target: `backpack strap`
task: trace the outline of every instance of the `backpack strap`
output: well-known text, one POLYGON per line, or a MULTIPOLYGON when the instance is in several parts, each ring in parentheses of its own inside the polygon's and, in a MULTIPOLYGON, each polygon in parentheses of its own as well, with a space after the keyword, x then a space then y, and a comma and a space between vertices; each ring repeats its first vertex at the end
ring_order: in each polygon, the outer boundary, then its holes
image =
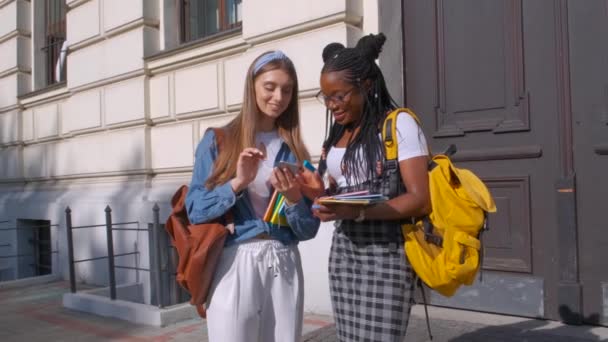
POLYGON ((396 125, 397 117, 401 109, 398 108, 387 115, 387 117, 385 118, 382 130, 382 138, 385 149, 386 159, 390 167, 397 167, 396 162, 397 164, 398 152, 398 145, 397 138, 396 125))
MULTIPOLYGON (((414 112, 408 108, 397 108, 387 115, 384 122, 382 132, 382 136, 387 162, 387 167, 397 169, 398 167, 398 146, 396 126, 397 122, 397 117, 399 113, 404 112, 411 116, 420 127, 421 125, 420 120, 414 112)), ((429 217, 423 217, 424 235, 426 241, 441 247, 443 243, 443 238, 433 233, 433 226, 428 218, 429 217)), ((429 157, 429 171, 434 167, 434 163, 432 160, 432 154, 429 146, 427 145, 429 157)))
MULTIPOLYGON (((417 124, 421 127, 421 122, 417 115, 409 108, 397 108, 389 113, 385 119, 383 126, 382 133, 382 137, 385 148, 386 157, 387 161, 392 160, 397 161, 398 155, 398 146, 396 126, 397 124, 397 117, 399 113, 404 112, 411 116, 415 120, 417 124)), ((428 154, 430 159, 432 159, 432 152, 430 148, 427 143, 428 154)))

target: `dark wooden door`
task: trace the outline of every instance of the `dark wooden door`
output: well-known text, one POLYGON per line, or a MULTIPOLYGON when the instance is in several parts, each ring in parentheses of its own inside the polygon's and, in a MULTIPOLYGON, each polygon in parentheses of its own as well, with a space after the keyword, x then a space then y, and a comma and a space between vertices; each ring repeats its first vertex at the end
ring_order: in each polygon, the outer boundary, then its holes
POLYGON ((608 30, 608 0, 579 1, 571 0, 568 2, 569 22, 571 98, 572 103, 573 123, 574 168, 576 177, 575 187, 577 210, 576 220, 578 229, 580 282, 582 286, 582 308, 585 322, 608 325, 608 221, 606 217, 608 210, 608 30))
POLYGON ((432 302, 436 304, 527 316, 559 319, 557 294, 560 268, 557 249, 559 238, 557 184, 564 178, 562 137, 567 112, 562 101, 564 72, 563 39, 561 19, 563 9, 553 0, 457 0, 404 0, 402 4, 404 32, 404 71, 406 104, 420 114, 426 135, 434 151, 440 151, 453 142, 459 150, 454 158, 458 166, 474 170, 486 182, 496 201, 498 212, 490 217, 491 230, 484 237, 485 253, 483 281, 461 289, 456 296, 448 299, 433 294, 432 302))

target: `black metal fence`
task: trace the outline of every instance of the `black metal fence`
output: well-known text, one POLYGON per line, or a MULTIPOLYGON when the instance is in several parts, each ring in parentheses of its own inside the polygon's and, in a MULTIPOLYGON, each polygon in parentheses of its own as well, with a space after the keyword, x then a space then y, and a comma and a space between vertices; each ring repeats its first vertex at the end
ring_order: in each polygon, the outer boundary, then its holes
MULTIPOLYGON (((51 246, 52 242, 50 233, 48 239, 42 239, 38 236, 41 234, 36 234, 37 236, 29 239, 29 243, 33 245, 32 253, 20 253, 17 250, 16 254, 4 255, 0 255, 0 260, 11 259, 34 258, 34 262, 29 264, 29 266, 34 268, 34 275, 40 275, 40 273, 47 274, 52 273, 52 264, 45 264, 41 263, 40 258, 42 256, 47 256, 57 254, 58 250, 53 250, 49 247, 49 251, 41 251, 38 247, 41 245, 46 245, 51 246), (40 269, 46 269, 48 272, 40 272, 40 269)), ((49 229, 58 227, 57 224, 28 225, 23 227, 18 227, 16 223, 15 226, 9 227, 4 227, 0 228, 0 232, 13 231, 17 232, 20 231, 31 231, 31 229, 49 229)), ((5 248, 13 246, 11 243, 0 243, 0 248, 5 248)), ((5 220, 0 222, 0 224, 11 223, 5 220)), ((19 274, 15 273, 15 278, 19 278, 19 274)))
POLYGON ((70 287, 71 293, 76 293, 75 265, 78 263, 107 259, 107 265, 109 282, 110 296, 111 300, 116 300, 116 282, 115 269, 124 269, 150 272, 151 276, 150 279, 155 291, 155 297, 157 305, 161 308, 164 306, 161 276, 162 272, 160 258, 160 239, 159 235, 161 228, 159 220, 159 207, 155 204, 153 209, 154 219, 154 224, 150 225, 148 229, 123 227, 134 224, 140 224, 136 221, 115 223, 112 222, 112 210, 109 205, 105 209, 105 224, 81 226, 73 226, 72 221, 71 210, 68 206, 65 211, 66 217, 66 229, 68 249, 70 287), (155 269, 118 265, 115 264, 115 258, 130 255, 139 255, 138 251, 116 254, 114 251, 114 242, 113 231, 144 231, 149 233, 152 238, 152 242, 149 249, 153 257, 151 261, 155 269), (74 260, 73 235, 74 230, 97 228, 105 227, 106 233, 106 241, 107 255, 85 259, 78 260, 74 260))

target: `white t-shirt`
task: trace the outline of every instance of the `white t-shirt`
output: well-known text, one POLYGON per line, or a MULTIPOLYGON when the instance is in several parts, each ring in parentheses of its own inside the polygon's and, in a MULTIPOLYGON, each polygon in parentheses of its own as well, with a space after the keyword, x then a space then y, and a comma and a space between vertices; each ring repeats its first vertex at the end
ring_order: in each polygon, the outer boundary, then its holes
MULTIPOLYGON (((397 117, 397 121, 396 125, 398 146, 398 160, 401 161, 415 157, 428 155, 427 143, 422 131, 414 119, 408 113, 401 113, 397 117)), ((329 174, 337 183, 338 187, 343 187, 347 186, 347 181, 343 174, 341 165, 346 149, 345 147, 331 147, 327 157, 327 170, 329 174)), ((354 185, 354 180, 351 180, 351 185, 354 185)), ((363 169, 368 168, 364 164, 363 169)), ((363 153, 360 149, 358 153, 363 153)), ((381 134, 378 138, 381 139, 381 134)))
POLYGON ((277 155, 282 145, 283 141, 279 136, 277 131, 275 130, 268 132, 260 132, 256 134, 256 146, 263 151, 265 151, 266 159, 259 162, 258 171, 256 177, 248 186, 248 195, 252 204, 255 213, 258 218, 263 218, 267 206, 270 199, 272 187, 269 180, 274 164, 277 155))

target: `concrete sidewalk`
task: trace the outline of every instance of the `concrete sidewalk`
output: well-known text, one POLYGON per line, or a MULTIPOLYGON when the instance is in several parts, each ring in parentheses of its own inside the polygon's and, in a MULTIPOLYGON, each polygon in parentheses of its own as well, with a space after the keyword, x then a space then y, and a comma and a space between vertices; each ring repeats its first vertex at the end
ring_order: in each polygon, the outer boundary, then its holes
MULTIPOLYGON (((555 342, 596 341, 608 341, 608 328, 591 326, 569 326, 557 322, 483 313, 436 307, 428 307, 433 341, 442 342, 446 341, 455 342, 555 342)), ((406 338, 407 342, 429 341, 423 306, 418 305, 413 308, 406 338)), ((331 342, 338 341, 335 335, 335 326, 331 325, 306 334, 302 342, 331 342)))
MULTIPOLYGON (((70 290, 67 282, 51 282, 51 283, 14 288, 0 288, 0 341, 168 341, 207 341, 205 321, 196 319, 161 328, 133 324, 115 319, 101 317, 66 309, 61 306, 62 295, 70 290)), ((552 322, 478 313, 449 309, 430 307, 432 330, 436 341, 466 342, 471 341, 541 341, 545 342, 596 341, 608 341, 608 328, 583 326, 575 327, 552 322)), ((311 314, 306 314, 304 325, 304 341, 336 341, 335 330, 331 317, 311 314)), ((427 341, 428 337, 422 307, 415 307, 408 331, 407 341, 427 341)))

